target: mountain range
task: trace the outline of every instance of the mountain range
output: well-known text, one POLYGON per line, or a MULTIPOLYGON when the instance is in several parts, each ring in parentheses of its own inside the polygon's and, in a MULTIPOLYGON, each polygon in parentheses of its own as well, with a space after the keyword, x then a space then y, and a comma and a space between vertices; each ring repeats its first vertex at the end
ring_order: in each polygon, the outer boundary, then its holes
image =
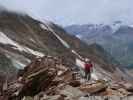
POLYGON ((111 54, 114 59, 118 61, 121 65, 122 66, 129 67, 127 68, 132 68, 133 52, 133 37, 132 39, 133 33, 133 29, 132 25, 126 25, 121 22, 121 21, 117 21, 110 24, 91 24, 77 25, 73 25, 65 27, 66 31, 71 34, 74 35, 79 38, 85 42, 90 45, 91 44, 96 43, 102 46, 107 52, 111 54))

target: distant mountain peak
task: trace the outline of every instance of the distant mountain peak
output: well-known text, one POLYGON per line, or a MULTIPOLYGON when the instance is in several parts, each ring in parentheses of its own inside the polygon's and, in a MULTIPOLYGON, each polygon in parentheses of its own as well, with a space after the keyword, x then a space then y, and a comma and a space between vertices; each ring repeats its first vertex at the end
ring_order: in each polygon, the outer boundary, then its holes
POLYGON ((117 21, 112 22, 115 24, 122 24, 123 22, 119 20, 117 21))
POLYGON ((84 41, 88 44, 97 43, 101 45, 112 55, 122 64, 127 65, 132 64, 133 54, 132 50, 128 48, 133 46, 129 44, 133 44, 133 25, 128 25, 121 21, 115 21, 115 22, 108 24, 91 25, 91 29, 85 27, 89 26, 87 25, 82 25, 78 26, 78 25, 71 27, 66 27, 66 30, 70 33, 75 34, 81 37, 79 38, 84 41))

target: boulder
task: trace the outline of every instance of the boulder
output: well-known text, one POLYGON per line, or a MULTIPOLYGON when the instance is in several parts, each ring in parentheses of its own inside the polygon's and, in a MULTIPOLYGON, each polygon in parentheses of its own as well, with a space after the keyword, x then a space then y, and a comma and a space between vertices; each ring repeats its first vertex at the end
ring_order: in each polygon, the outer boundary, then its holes
POLYGON ((64 89, 60 91, 60 94, 65 96, 69 99, 76 98, 78 98, 84 95, 84 93, 78 89, 68 85, 67 86, 66 85, 64 89))
POLYGON ((85 84, 81 85, 79 89, 82 91, 86 92, 87 93, 93 94, 97 94, 102 91, 105 91, 107 87, 107 86, 106 82, 99 82, 101 81, 91 84, 85 84))

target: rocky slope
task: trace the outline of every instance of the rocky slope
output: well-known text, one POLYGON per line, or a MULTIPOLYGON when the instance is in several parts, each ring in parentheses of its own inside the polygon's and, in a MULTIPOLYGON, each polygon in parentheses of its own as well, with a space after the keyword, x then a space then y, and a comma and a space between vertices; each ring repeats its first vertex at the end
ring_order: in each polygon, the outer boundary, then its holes
MULTIPOLYGON (((95 100, 97 97, 97 100, 107 100, 105 99, 111 100, 109 99, 117 100, 121 98, 124 100, 130 95, 133 95, 133 86, 129 82, 122 80, 117 81, 117 82, 110 79, 110 80, 99 79, 97 80, 92 76, 91 80, 87 81, 82 78, 79 73, 74 70, 71 70, 69 66, 67 66, 63 65, 62 60, 61 58, 49 56, 44 56, 46 57, 36 59, 29 65, 24 68, 24 70, 21 70, 18 75, 18 79, 12 83, 8 83, 8 86, 5 92, 4 90, 3 93, 6 96, 1 96, 1 98, 7 98, 2 100, 51 100, 95 100)), ((106 76, 108 74, 103 72, 102 75, 106 76)), ((106 78, 110 76, 105 77, 106 78)))

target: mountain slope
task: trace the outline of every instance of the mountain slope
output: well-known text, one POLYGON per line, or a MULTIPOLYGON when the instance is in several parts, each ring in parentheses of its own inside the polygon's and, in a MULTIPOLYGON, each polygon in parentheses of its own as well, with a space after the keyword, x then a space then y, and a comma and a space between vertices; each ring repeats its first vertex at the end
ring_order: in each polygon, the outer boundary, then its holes
POLYGON ((64 64, 72 68, 76 67, 75 64, 75 59, 78 57, 70 51, 74 50, 80 55, 83 57, 87 57, 91 59, 97 66, 96 67, 96 71, 95 73, 97 77, 100 73, 101 78, 105 76, 106 75, 101 73, 105 72, 107 77, 108 75, 112 77, 117 76, 122 77, 120 76, 125 74, 120 70, 122 72, 119 74, 116 73, 119 68, 119 64, 115 61, 113 59, 103 48, 96 44, 93 44, 89 46, 85 43, 83 42, 79 39, 72 35, 69 35, 64 29, 57 25, 52 23, 53 22, 46 21, 43 23, 37 20, 36 20, 29 16, 25 14, 18 14, 14 12, 13 12, 4 11, 0 13, 0 52, 6 57, 12 61, 11 64, 15 67, 20 69, 24 67, 30 63, 33 60, 39 57, 42 57, 46 55, 52 56, 56 56, 62 59, 63 64, 64 64))

